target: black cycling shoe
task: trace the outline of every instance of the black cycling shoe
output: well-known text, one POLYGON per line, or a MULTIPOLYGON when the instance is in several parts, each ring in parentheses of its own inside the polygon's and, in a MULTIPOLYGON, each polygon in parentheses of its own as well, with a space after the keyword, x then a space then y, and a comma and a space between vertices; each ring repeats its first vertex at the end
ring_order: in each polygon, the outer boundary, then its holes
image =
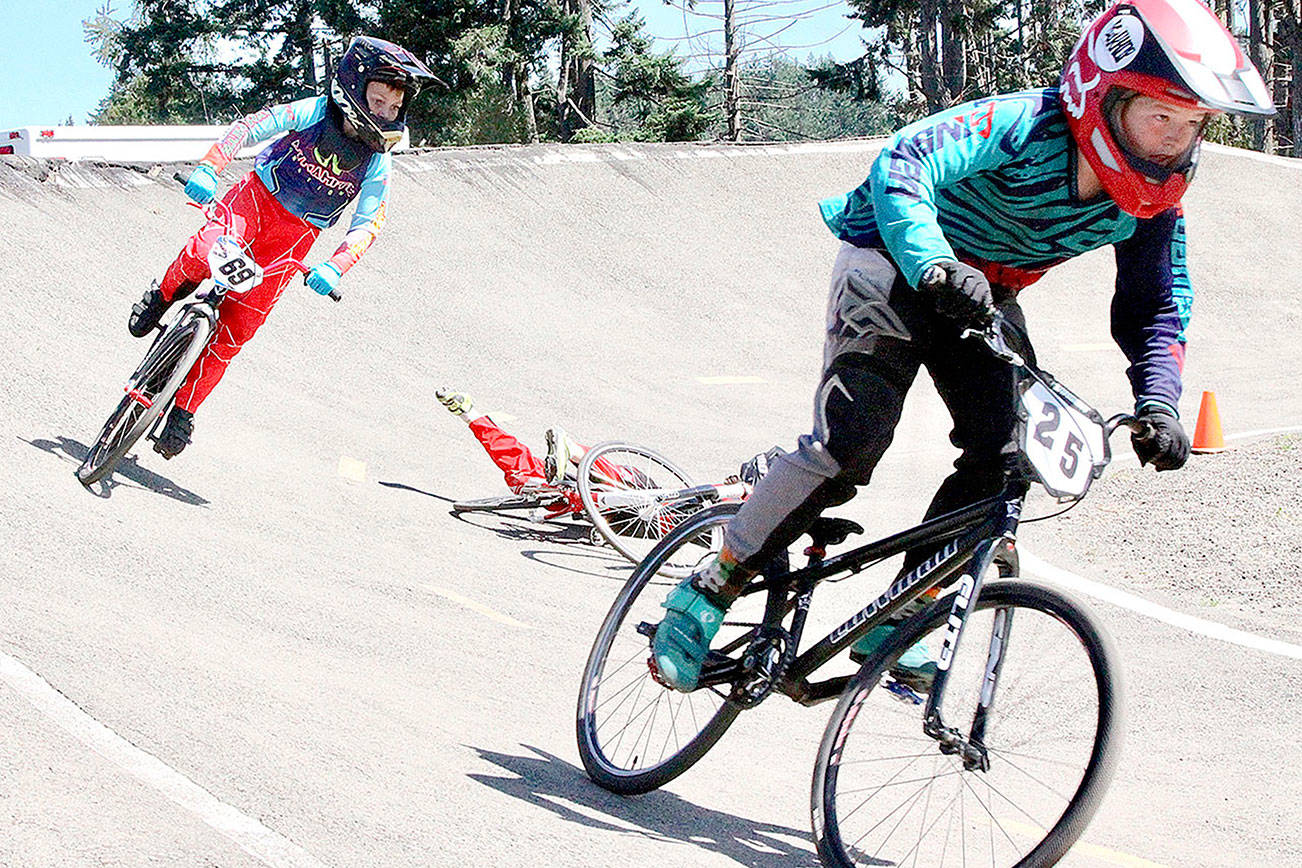
POLYGON ((129 332, 133 336, 138 338, 147 335, 157 327, 162 317, 170 307, 173 302, 164 300, 156 282, 154 282, 150 289, 146 290, 140 301, 133 305, 128 323, 129 332))
POLYGON ((178 406, 174 406, 171 411, 161 433, 154 444, 154 450, 166 459, 170 459, 176 456, 190 443, 193 430, 193 413, 183 409, 178 406))

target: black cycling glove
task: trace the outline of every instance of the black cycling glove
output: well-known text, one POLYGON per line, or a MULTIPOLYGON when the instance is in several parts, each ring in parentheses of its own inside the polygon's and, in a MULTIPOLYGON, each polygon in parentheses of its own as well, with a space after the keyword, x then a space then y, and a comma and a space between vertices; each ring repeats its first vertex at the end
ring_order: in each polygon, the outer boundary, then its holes
POLYGON ((1132 433, 1132 443, 1134 450, 1142 465, 1151 463, 1157 471, 1180 469, 1186 462, 1190 452, 1190 441, 1178 419, 1164 407, 1148 406, 1137 412, 1137 418, 1148 423, 1152 428, 1151 436, 1143 439, 1132 433))
POLYGON ((981 271, 971 266, 955 261, 941 261, 930 266, 923 276, 918 288, 932 293, 938 311, 963 327, 985 327, 991 320, 994 308, 991 290, 988 280, 981 271))

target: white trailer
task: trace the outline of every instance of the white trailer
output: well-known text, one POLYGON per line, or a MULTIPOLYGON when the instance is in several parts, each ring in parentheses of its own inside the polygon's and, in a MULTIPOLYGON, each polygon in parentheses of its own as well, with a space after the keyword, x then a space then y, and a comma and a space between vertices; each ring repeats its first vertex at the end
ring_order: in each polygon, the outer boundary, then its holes
MULTIPOLYGON (((21 155, 43 158, 75 160, 82 159, 101 159, 119 161, 159 162, 197 161, 202 158, 209 148, 225 134, 229 126, 207 125, 165 125, 143 126, 76 125, 72 126, 26 126, 0 131, 0 155, 21 155)), ((243 149, 238 157, 252 157, 276 140, 277 136, 257 145, 243 149)), ((395 150, 406 148, 410 141, 405 131, 403 138, 395 150)))
MULTIPOLYGON (((195 161, 202 158, 209 148, 225 134, 227 127, 214 125, 101 126, 95 125, 72 126, 25 126, 0 132, 0 154, 24 155, 40 158, 67 159, 97 159, 151 162, 195 161)), ((254 156, 275 139, 242 150, 240 157, 254 156)))

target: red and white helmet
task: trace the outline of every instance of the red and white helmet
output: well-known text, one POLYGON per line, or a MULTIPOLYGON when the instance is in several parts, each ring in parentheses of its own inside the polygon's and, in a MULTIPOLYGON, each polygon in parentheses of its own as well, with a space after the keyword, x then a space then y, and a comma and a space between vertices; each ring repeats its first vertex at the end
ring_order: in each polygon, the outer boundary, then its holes
POLYGON ((1261 77, 1220 20, 1198 0, 1122 0, 1106 10, 1088 26, 1068 58, 1060 80, 1059 96, 1072 135, 1105 189, 1122 210, 1138 217, 1151 217, 1178 203, 1194 173, 1202 136, 1200 131, 1186 152, 1170 165, 1154 163, 1130 152, 1116 134, 1119 122, 1115 106, 1128 95, 1136 92, 1183 107, 1207 111, 1266 116, 1274 114, 1273 101, 1261 77))

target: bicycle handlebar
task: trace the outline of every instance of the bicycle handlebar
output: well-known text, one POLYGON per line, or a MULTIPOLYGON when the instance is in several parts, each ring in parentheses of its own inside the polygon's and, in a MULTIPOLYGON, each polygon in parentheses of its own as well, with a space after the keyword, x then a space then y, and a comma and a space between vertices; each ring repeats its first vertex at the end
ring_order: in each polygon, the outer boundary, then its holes
MULTIPOLYGON (((1024 368, 1038 377, 1041 373, 1009 346, 1003 331, 1005 319, 997 309, 989 322, 981 329, 971 328, 965 329, 960 336, 964 339, 972 338, 981 340, 995 357, 1004 361, 1011 366, 1024 368)), ((1105 436, 1110 437, 1118 427, 1126 427, 1141 441, 1151 440, 1156 434, 1154 425, 1131 414, 1122 413, 1113 416, 1104 423, 1105 436)))
MULTIPOLYGON (((223 215, 217 205, 229 212, 229 207, 224 205, 219 199, 212 204, 202 204, 191 201, 187 204, 200 210, 210 221, 220 223, 228 233, 233 234, 239 237, 228 214, 223 215)), ((283 266, 288 266, 305 275, 312 270, 299 260, 290 257, 286 257, 264 267, 264 271, 283 266)), ((173 174, 173 179, 184 185, 189 182, 187 177, 178 171, 173 174)), ((342 299, 342 295, 337 290, 332 290, 327 296, 332 300, 339 303, 342 299)))

